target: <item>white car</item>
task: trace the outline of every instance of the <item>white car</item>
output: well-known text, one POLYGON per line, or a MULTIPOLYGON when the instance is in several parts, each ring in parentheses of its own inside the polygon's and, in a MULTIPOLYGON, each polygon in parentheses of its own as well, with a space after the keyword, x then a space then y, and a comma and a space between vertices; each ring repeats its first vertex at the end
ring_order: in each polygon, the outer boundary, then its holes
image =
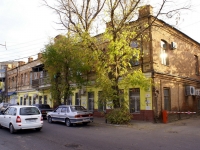
POLYGON ((30 129, 35 129, 38 131, 40 131, 42 129, 43 125, 43 118, 40 111, 37 107, 33 106, 29 106, 18 105, 14 106, 10 106, 4 111, 0 113, 0 126, 5 127, 10 129, 10 133, 13 133, 17 131, 17 130, 30 129))
POLYGON ((72 125, 73 124, 78 124, 83 123, 81 124, 87 125, 89 123, 93 122, 93 113, 88 111, 82 106, 74 105, 76 106, 70 105, 60 105, 60 106, 56 108, 53 112, 48 112, 47 114, 47 118, 49 123, 56 122, 61 122, 65 123, 68 127, 72 125))

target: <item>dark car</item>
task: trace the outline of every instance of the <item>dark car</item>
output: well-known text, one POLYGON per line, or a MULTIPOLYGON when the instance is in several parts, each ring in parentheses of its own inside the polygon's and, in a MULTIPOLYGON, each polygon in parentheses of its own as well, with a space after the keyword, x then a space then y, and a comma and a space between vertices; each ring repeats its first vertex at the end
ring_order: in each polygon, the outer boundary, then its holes
POLYGON ((47 104, 34 104, 32 105, 38 107, 42 114, 42 116, 45 120, 46 118, 47 113, 53 111, 53 109, 47 104))

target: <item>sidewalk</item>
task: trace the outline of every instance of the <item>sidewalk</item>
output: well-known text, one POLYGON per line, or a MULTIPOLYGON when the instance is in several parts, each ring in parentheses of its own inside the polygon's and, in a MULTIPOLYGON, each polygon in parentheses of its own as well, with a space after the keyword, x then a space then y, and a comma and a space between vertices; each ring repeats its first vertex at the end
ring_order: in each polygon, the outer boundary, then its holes
POLYGON ((147 121, 145 121, 131 120, 132 121, 128 124, 126 125, 110 124, 108 121, 106 124, 106 121, 104 117, 94 117, 94 124, 106 125, 113 126, 119 126, 130 127, 143 128, 148 127, 152 128, 165 125, 166 124, 160 123, 155 123, 147 121))
POLYGON ((147 121, 141 121, 135 120, 131 120, 131 122, 127 125, 110 124, 108 121, 107 124, 104 117, 94 117, 94 122, 92 123, 97 124, 104 126, 108 126, 121 127, 128 127, 137 129, 141 130, 142 129, 148 129, 152 130, 160 128, 166 128, 170 127, 170 128, 178 126, 199 126, 200 122, 200 116, 199 116, 195 118, 193 118, 185 119, 172 122, 166 123, 158 122, 160 123, 155 123, 147 121))

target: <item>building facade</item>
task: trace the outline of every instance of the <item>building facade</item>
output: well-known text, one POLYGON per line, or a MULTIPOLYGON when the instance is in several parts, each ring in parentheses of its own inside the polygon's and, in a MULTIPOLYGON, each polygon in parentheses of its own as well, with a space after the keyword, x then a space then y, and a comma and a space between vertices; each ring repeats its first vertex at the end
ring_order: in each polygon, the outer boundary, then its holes
POLYGON ((7 102, 14 103, 18 103, 21 105, 43 104, 42 103, 51 105, 52 107, 52 104, 50 100, 51 96, 46 87, 47 86, 43 86, 41 87, 37 85, 42 85, 43 80, 46 76, 46 74, 42 66, 41 59, 42 54, 40 53, 39 52, 37 60, 33 60, 33 58, 28 58, 28 62, 27 63, 23 62, 22 61, 18 62, 18 66, 8 69, 7 74, 7 83, 8 93, 16 93, 16 95, 10 97, 9 101, 7 102))
MULTIPOLYGON (((126 92, 129 94, 127 96, 130 112, 136 120, 154 121, 156 119, 162 119, 162 114, 163 110, 170 112, 176 112, 176 114, 171 117, 174 119, 180 119, 184 117, 179 112, 199 112, 200 106, 200 79, 199 64, 200 44, 183 33, 169 25, 167 23, 152 16, 152 6, 145 6, 139 12, 139 18, 129 25, 138 26, 141 31, 147 25, 151 26, 147 29, 145 29, 141 38, 140 43, 136 44, 138 41, 134 41, 130 45, 134 47, 140 45, 141 53, 141 60, 133 64, 136 68, 141 68, 145 76, 152 79, 153 85, 146 91, 139 87, 130 87, 126 92)), ((36 103, 49 103, 53 108, 53 104, 49 90, 50 84, 46 83, 45 78, 49 75, 45 71, 40 59, 42 54, 38 54, 38 59, 36 60, 29 59, 28 63, 19 62, 19 66, 8 70, 8 92, 16 92, 17 94, 16 101, 23 105, 30 105, 36 103)), ((95 116, 102 116, 104 111, 111 108, 101 101, 101 90, 91 85, 80 89, 76 89, 71 97, 66 102, 66 104, 80 105, 85 106, 88 110, 93 111, 95 116)), ((88 78, 93 82, 95 80, 92 75, 88 78)), ((76 83, 71 85, 76 87, 76 83)))
POLYGON ((5 85, 7 84, 6 80, 7 82, 6 78, 7 74, 7 69, 9 69, 17 65, 18 62, 14 61, 8 61, 4 62, 0 62, 0 102, 5 102, 6 99, 12 95, 12 93, 8 93, 7 90, 8 90, 6 86, 5 85))

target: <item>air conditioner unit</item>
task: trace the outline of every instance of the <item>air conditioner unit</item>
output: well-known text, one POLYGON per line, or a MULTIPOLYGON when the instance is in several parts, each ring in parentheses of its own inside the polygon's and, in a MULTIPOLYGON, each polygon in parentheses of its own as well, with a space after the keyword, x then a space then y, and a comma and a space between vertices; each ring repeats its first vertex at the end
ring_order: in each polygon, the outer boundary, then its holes
POLYGON ((186 95, 185 93, 186 96, 191 95, 196 95, 196 92, 195 87, 191 86, 187 86, 185 87, 185 91, 186 95))
POLYGON ((173 42, 171 42, 171 49, 173 50, 177 49, 177 43, 173 42))

